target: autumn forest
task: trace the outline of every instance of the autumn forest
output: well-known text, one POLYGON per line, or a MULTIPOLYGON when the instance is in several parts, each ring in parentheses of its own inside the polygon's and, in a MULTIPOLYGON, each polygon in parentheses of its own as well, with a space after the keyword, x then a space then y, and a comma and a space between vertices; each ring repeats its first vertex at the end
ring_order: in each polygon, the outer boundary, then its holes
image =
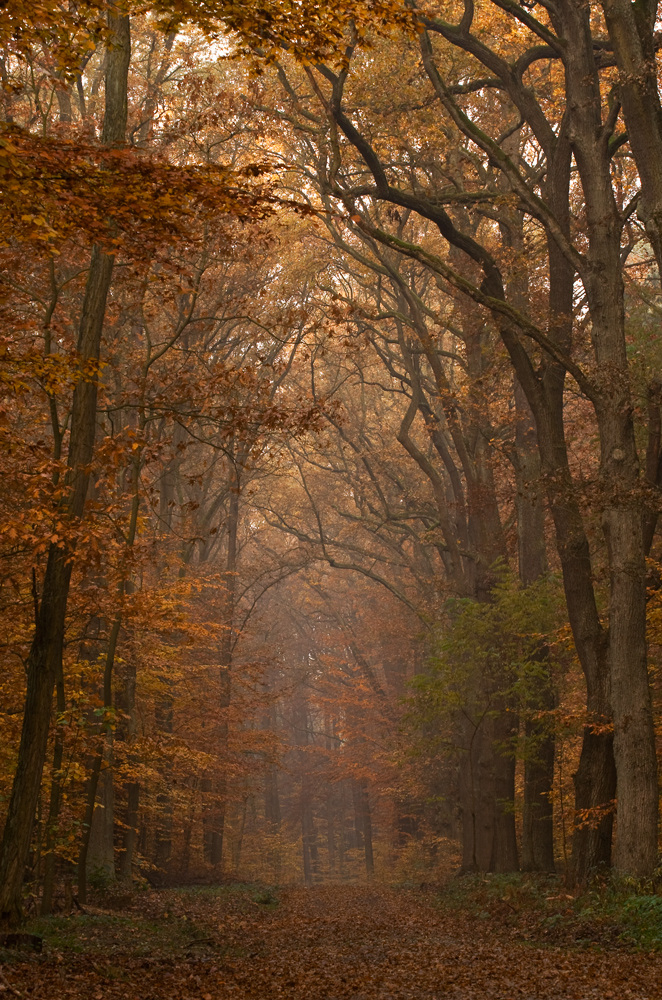
MULTIPOLYGON (((309 898, 314 921, 354 892, 360 927, 367 893, 395 915, 394 887, 424 893, 447 883, 499 887, 495 915, 520 912, 507 893, 545 884, 566 901, 596 884, 624 886, 650 908, 660 902, 658 767, 662 756, 662 285, 662 108, 658 87, 659 21, 652 0, 344 0, 329 6, 311 0, 6 0, 0 13, 0 831, 0 923, 6 931, 71 911, 86 920, 104 900, 165 899, 187 887, 252 886, 258 910, 287 888, 293 913, 309 898)), ((3 976, 0 989, 25 996, 3 976)))

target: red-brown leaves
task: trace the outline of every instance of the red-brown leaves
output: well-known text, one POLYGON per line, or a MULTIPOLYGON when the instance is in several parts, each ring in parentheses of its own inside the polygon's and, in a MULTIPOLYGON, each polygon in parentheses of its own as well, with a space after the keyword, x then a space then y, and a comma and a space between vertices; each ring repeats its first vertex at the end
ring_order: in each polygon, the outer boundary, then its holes
POLYGON ((264 185, 255 180, 265 169, 257 163, 237 172, 215 165, 175 165, 136 149, 126 148, 109 150, 101 146, 36 137, 22 129, 5 127, 0 135, 0 186, 3 191, 0 221, 5 246, 24 241, 51 252, 59 249, 65 240, 79 237, 104 244, 111 250, 120 248, 131 257, 148 260, 164 244, 180 238, 194 239, 197 225, 203 216, 230 217, 243 221, 267 216, 273 201, 264 185))
POLYGON ((475 919, 445 908, 442 900, 417 893, 354 885, 329 885, 307 890, 299 888, 283 892, 275 911, 243 893, 149 893, 129 919, 109 914, 72 919, 70 926, 59 926, 59 943, 49 946, 44 957, 6 967, 7 985, 39 1000, 103 996, 105 1000, 223 1000, 240 997, 244 1000, 445 1000, 602 1000, 607 997, 647 1000, 658 995, 662 961, 657 955, 635 963, 628 953, 536 947, 516 939, 501 919, 475 919))

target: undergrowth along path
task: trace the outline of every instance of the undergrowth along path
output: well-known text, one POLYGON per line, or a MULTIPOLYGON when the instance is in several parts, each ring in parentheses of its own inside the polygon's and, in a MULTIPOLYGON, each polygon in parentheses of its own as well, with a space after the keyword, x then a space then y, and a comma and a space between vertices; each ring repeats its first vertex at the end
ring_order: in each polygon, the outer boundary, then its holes
POLYGON ((473 915, 447 906, 437 894, 355 885, 284 889, 275 894, 235 889, 153 892, 140 895, 128 913, 102 912, 33 922, 31 929, 43 933, 46 947, 42 956, 4 955, 0 994, 47 1000, 265 1000, 560 1000, 659 1000, 662 988, 662 955, 636 953, 619 947, 562 947, 523 940, 521 925, 510 926, 499 914, 473 915))

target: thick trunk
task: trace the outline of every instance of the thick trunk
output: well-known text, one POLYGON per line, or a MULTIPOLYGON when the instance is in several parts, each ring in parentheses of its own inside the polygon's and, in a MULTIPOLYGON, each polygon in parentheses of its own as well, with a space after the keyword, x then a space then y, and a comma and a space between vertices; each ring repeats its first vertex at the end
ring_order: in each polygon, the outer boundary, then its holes
MULTIPOLYGON (((533 378, 531 368, 515 340, 504 330, 504 339, 535 420, 538 448, 562 571, 567 610, 576 650, 586 681, 586 702, 588 722, 584 729, 582 749, 577 772, 574 778, 576 815, 591 818, 590 822, 579 821, 573 835, 570 881, 585 882, 591 872, 610 862, 613 819, 611 809, 615 793, 615 771, 612 736, 608 729, 611 718, 606 636, 597 610, 590 549, 569 466, 564 426, 564 368, 557 363, 547 360, 540 380, 533 378)), ((549 327, 553 342, 566 352, 571 350, 574 270, 552 237, 548 235, 549 275, 549 327)), ((566 123, 549 166, 545 192, 550 205, 565 232, 569 232, 568 201, 571 155, 566 123)))
POLYGON ((462 825, 462 871, 515 871, 519 869, 514 807, 515 773, 514 741, 518 717, 499 704, 493 711, 485 711, 480 719, 475 723, 464 717, 460 732, 464 749, 459 778, 460 806, 462 825))
MULTIPOLYGON (((613 192, 610 156, 602 122, 600 81, 596 70, 588 9, 565 1, 562 6, 567 41, 566 68, 573 124, 573 148, 584 195, 588 235, 587 266, 582 277, 592 321, 591 333, 598 372, 594 379, 596 390, 595 406, 600 436, 603 525, 608 547, 611 590, 609 612, 609 668, 614 725, 614 752, 616 765, 618 814, 615 860, 619 869, 633 875, 649 875, 655 867, 657 854, 658 791, 655 744, 647 666, 645 605, 644 506, 632 415, 634 406, 626 351, 624 297, 621 258, 621 217, 613 192)), ((641 85, 622 79, 623 93, 633 100, 641 85)), ((642 5, 632 5, 633 16, 645 13, 642 5)), ((639 64, 630 68, 638 74, 643 70, 639 64)))
POLYGON ((614 718, 614 751, 617 774, 617 833, 614 863, 619 870, 638 876, 650 875, 657 863, 658 786, 654 728, 647 668, 645 605, 645 561, 643 555, 642 522, 640 510, 623 507, 606 511, 604 521, 610 555, 611 585, 610 614, 610 647, 611 695, 614 718))
POLYGON ((616 772, 613 749, 613 734, 600 730, 609 723, 603 713, 597 713, 597 725, 585 726, 579 765, 573 777, 575 793, 575 827, 572 840, 572 870, 568 874, 570 883, 585 884, 592 874, 610 867, 612 854, 613 802, 616 790, 616 772))
MULTIPOLYGON (((27 665, 27 692, 19 755, 0 852, 0 922, 20 920, 23 871, 29 850, 31 829, 39 792, 47 745, 53 689, 62 657, 65 619, 72 568, 72 551, 52 545, 49 552, 38 617, 27 665)), ((94 444, 98 377, 97 371, 105 309, 115 258, 94 246, 82 309, 78 342, 78 353, 82 371, 74 392, 70 432, 67 513, 73 520, 83 516, 94 444)), ((111 145, 124 141, 127 115, 127 79, 130 56, 129 17, 109 14, 109 24, 114 37, 107 56, 105 113, 103 143, 111 145)))

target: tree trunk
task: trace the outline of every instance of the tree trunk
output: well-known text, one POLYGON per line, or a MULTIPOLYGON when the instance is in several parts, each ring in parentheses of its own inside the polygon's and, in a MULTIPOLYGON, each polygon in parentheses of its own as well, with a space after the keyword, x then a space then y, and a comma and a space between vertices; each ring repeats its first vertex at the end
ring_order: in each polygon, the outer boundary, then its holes
POLYGON ((235 877, 239 872, 241 853, 245 828, 248 799, 248 792, 245 790, 239 810, 238 821, 232 839, 232 867, 235 877))
MULTIPOLYGON (((638 877, 652 873, 657 860, 658 793, 655 742, 647 664, 645 604, 645 567, 643 525, 645 511, 633 419, 634 402, 626 349, 624 295, 621 259, 622 218, 614 197, 609 149, 602 136, 601 89, 595 62, 589 11, 582 6, 567 0, 560 5, 568 44, 565 55, 567 81, 571 95, 573 150, 584 195, 588 237, 587 266, 582 276, 591 318, 591 331, 595 361, 600 373, 595 379, 594 403, 600 436, 603 527, 607 541, 610 574, 609 645, 608 661, 613 713, 618 812, 615 862, 619 870, 638 877)), ((625 92, 633 102, 640 83, 631 92, 626 80, 625 92)), ((640 74, 642 65, 631 68, 640 74)), ((640 14, 646 9, 635 4, 640 14)))
MULTIPOLYGON (((220 714, 219 737, 219 753, 223 758, 227 752, 229 725, 228 715, 232 698, 232 684, 231 675, 234 640, 233 628, 236 594, 237 544, 239 517, 240 483, 239 478, 239 459, 233 455, 229 483, 229 499, 227 523, 227 549, 223 583, 224 587, 222 620, 221 625, 223 630, 220 645, 220 683, 219 704, 220 714)), ((216 866, 222 866, 226 803, 228 788, 227 779, 224 773, 217 783, 217 800, 213 817, 213 828, 211 832, 210 857, 211 863, 216 866)), ((225 760, 221 765, 225 769, 225 760)))
MULTIPOLYGON (((107 769, 111 768, 112 729, 108 720, 102 722, 103 738, 93 760, 92 767, 88 782, 86 809, 82 828, 81 843, 78 860, 78 901, 85 904, 87 896, 87 879, 90 868, 88 864, 88 856, 96 806, 96 800, 99 781, 105 759, 107 769)), ((121 626, 121 618, 119 615, 113 623, 109 639, 105 662, 103 684, 103 701, 104 709, 107 713, 112 707, 112 675, 118 638, 121 626)), ((112 843, 112 820, 111 822, 111 845, 112 843)), ((109 777, 112 784, 112 769, 109 777)))
POLYGON ((99 779, 99 792, 92 817, 89 834, 89 843, 86 860, 86 874, 88 881, 92 875, 92 885, 96 882, 100 887, 115 880, 114 845, 114 795, 112 757, 112 734, 108 733, 106 740, 103 763, 99 779))
POLYGON ((509 712, 503 704, 490 720, 490 742, 492 750, 493 790, 493 804, 494 816, 492 846, 489 870, 497 872, 511 872, 519 870, 514 804, 515 794, 515 750, 514 743, 519 726, 518 718, 515 712, 509 712))
POLYGON ((274 765, 269 765, 265 777, 265 819, 268 831, 274 833, 279 831, 281 822, 281 814, 278 784, 278 768, 274 765))
MULTIPOLYGON (((16 923, 21 917, 21 889, 47 746, 54 685, 62 659, 65 620, 72 569, 72 548, 52 544, 49 550, 38 616, 27 665, 27 691, 18 760, 0 851, 0 923, 16 923)), ((78 342, 78 355, 81 367, 81 377, 74 390, 69 443, 66 512, 74 520, 83 516, 95 435, 98 378, 97 374, 102 328, 115 257, 94 246, 81 315, 78 342)), ((127 80, 130 57, 129 17, 109 13, 107 20, 114 40, 107 53, 105 113, 102 141, 108 146, 124 142, 127 117, 127 80)))
POLYGON ((305 885, 312 885, 319 866, 317 842, 317 835, 313 815, 311 794, 308 775, 304 773, 302 777, 301 798, 302 853, 303 857, 303 870, 305 885))
POLYGON ((370 878, 374 873, 374 860, 372 826, 372 819, 370 806, 368 784, 367 779, 363 778, 358 782, 359 788, 359 794, 360 816, 363 838, 366 873, 370 878))
POLYGON ((120 878, 124 881, 131 883, 137 843, 140 800, 140 784, 136 782, 128 782, 126 786, 127 801, 125 822, 126 826, 123 836, 122 851, 120 863, 120 878))
MULTIPOLYGON (((527 751, 524 768, 524 789, 521 870, 533 872, 555 872, 554 843, 554 814, 552 797, 556 739, 546 726, 537 720, 527 719, 525 723, 525 736, 527 751)), ((546 703, 541 699, 542 710, 551 710, 557 705, 553 693, 546 703)))
MULTIPOLYGON (((537 717, 540 712, 549 713, 557 706, 548 647, 542 643, 536 660, 541 674, 535 699, 523 706, 526 714, 524 724, 525 748, 521 866, 524 871, 554 871, 553 789, 555 758, 555 737, 548 717, 537 717)), ((521 584, 527 588, 543 577, 547 571, 543 499, 540 481, 540 463, 533 416, 519 382, 515 379, 514 390, 518 417, 516 426, 517 470, 518 564, 521 584)))
POLYGON ((614 863, 619 870, 634 876, 649 876, 657 864, 658 786, 655 738, 647 664, 645 601, 645 563, 643 552, 641 510, 622 507, 606 511, 605 527, 610 555, 611 583, 610 608, 610 648, 611 694, 614 717, 614 752, 617 776, 617 835, 614 863))
POLYGON ((326 798, 327 842, 327 852, 329 871, 335 873, 337 861, 336 853, 335 814, 336 809, 334 789, 332 785, 327 792, 326 798))
MULTIPOLYGON (((64 741, 63 726, 56 726, 51 783, 51 790, 46 832, 46 847, 44 877, 40 912, 43 917, 51 914, 52 908, 57 866, 57 858, 55 849, 57 838, 57 827, 62 797, 62 785, 60 772, 62 767, 64 751, 64 741)), ((66 708, 63 670, 60 662, 56 684, 56 710, 59 718, 64 714, 66 708)))
MULTIPOLYGON (((171 776, 172 766, 170 761, 167 757, 164 766, 160 789, 156 797, 158 812, 155 823, 154 862, 159 872, 159 878, 164 878, 167 874, 172 852, 172 841, 173 807, 171 789, 172 778, 171 776)), ((157 728, 169 736, 173 733, 173 714, 174 702, 172 697, 168 695, 161 698, 156 707, 156 720, 157 728)))
MULTIPOLYGON (((134 780, 129 780, 125 785, 127 799, 124 828, 122 838, 122 852, 120 858, 119 870, 120 880, 131 883, 132 878, 132 871, 137 842, 140 798, 140 784, 134 780)), ((127 763, 129 767, 135 767, 138 761, 130 749, 137 733, 135 696, 136 688, 136 670, 135 663, 128 663, 124 683, 124 692, 123 707, 127 717, 126 733, 127 757, 127 763)))

